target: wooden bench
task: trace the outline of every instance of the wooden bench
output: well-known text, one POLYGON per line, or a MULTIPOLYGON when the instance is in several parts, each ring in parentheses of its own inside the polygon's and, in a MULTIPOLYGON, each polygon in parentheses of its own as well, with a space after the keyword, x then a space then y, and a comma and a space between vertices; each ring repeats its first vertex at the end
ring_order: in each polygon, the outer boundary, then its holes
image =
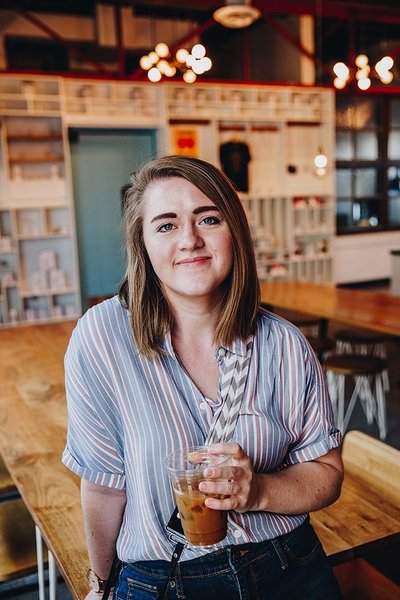
POLYGON ((343 595, 345 600, 399 600, 400 596, 400 587, 375 568, 364 559, 356 559, 356 560, 334 567, 334 574, 339 583, 343 595))
MULTIPOLYGON (((388 445, 359 431, 351 431, 344 437, 343 452, 343 459, 347 473, 353 477, 361 479, 384 497, 400 506, 400 452, 388 445)), ((334 571, 345 598, 350 600, 398 600, 400 596, 400 587, 375 568, 364 559, 360 558, 335 567, 334 571)))

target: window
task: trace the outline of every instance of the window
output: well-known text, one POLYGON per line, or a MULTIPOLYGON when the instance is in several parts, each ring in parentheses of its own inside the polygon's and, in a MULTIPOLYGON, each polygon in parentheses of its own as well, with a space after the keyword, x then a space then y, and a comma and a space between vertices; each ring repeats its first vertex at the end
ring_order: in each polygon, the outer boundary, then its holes
POLYGON ((400 100, 392 97, 370 95, 366 96, 343 94, 338 94, 336 108, 336 179, 337 201, 337 234, 387 230, 400 228, 400 100))

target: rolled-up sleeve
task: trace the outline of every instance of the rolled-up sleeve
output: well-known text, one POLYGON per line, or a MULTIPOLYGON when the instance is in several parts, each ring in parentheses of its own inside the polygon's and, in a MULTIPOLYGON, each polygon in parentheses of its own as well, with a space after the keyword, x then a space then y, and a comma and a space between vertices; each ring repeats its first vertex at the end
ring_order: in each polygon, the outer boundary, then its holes
POLYGON ((340 446, 342 439, 342 435, 335 425, 332 405, 326 383, 325 377, 320 364, 306 340, 303 345, 305 369, 305 384, 302 390, 302 398, 298 399, 299 404, 303 409, 297 413, 299 421, 296 426, 298 433, 296 441, 291 447, 287 457, 287 464, 292 464, 314 460, 326 454, 331 450, 340 446))
POLYGON ((90 328, 88 319, 81 319, 74 331, 69 344, 65 358, 65 381, 68 412, 68 425, 67 442, 62 458, 64 465, 79 476, 100 485, 124 490, 125 482, 122 441, 117 421, 112 384, 99 339, 90 328))

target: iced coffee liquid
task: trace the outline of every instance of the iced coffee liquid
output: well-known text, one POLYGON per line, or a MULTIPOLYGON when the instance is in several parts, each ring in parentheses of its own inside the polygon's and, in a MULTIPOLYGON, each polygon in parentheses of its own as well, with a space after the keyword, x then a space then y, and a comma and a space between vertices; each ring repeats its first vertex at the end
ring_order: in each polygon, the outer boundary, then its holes
POLYGON ((227 529, 227 512, 208 508, 205 504, 207 496, 203 494, 197 489, 197 485, 193 485, 187 486, 186 482, 179 482, 179 490, 174 488, 175 497, 183 528, 186 539, 193 545, 202 546, 212 545, 222 540, 226 537, 227 529))

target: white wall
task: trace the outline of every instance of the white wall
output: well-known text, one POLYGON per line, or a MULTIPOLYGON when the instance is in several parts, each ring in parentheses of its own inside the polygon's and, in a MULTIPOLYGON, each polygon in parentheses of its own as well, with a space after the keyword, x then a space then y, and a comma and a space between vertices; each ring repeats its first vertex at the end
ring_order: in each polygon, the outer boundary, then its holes
POLYGON ((333 245, 334 264, 333 273, 334 283, 349 283, 391 278, 391 272, 392 268, 390 251, 394 249, 400 249, 400 232, 386 232, 378 233, 337 236, 334 240, 333 245))

